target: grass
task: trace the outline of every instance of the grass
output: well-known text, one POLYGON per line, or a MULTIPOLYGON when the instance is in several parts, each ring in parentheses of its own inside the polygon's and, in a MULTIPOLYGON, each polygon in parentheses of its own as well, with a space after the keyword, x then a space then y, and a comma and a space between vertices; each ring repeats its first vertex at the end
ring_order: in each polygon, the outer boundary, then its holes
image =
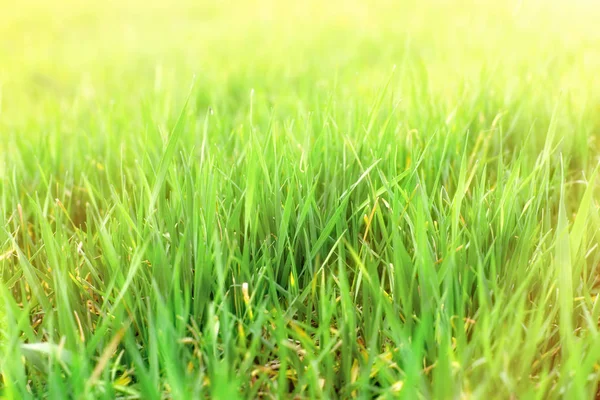
POLYGON ((281 3, 113 2, 85 3, 66 0, 57 4, 34 2, 1 6, 0 25, 0 388, 2 398, 408 398, 594 398, 600 376, 600 352, 598 148, 600 98, 598 8, 590 2, 509 2, 493 5, 473 2, 281 3))

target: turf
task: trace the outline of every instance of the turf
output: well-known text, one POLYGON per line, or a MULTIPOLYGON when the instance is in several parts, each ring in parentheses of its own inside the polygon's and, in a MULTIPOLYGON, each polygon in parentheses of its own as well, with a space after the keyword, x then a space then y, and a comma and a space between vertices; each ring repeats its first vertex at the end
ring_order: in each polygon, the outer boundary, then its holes
POLYGON ((600 132, 600 35, 596 25, 600 11, 591 1, 501 2, 384 1, 282 2, 79 2, 67 0, 55 4, 40 2, 0 3, 0 394, 5 399, 64 398, 437 398, 594 398, 600 376, 599 228, 598 136, 600 132))

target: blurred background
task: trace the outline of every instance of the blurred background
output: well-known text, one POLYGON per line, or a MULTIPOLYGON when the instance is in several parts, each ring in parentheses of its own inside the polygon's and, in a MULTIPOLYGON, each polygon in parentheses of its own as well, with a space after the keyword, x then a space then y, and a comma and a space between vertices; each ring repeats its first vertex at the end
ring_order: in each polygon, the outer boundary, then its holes
MULTIPOLYGON (((71 0, 10 2, 0 1, 0 127, 3 137, 41 134, 48 139, 47 130, 60 125, 60 135, 53 136, 55 140, 80 137, 86 126, 101 120, 93 115, 109 113, 122 132, 139 129, 134 123, 143 103, 152 104, 152 116, 159 125, 176 114, 195 76, 195 105, 200 109, 211 108, 229 116, 233 125, 247 116, 250 90, 255 89, 256 103, 283 115, 305 109, 317 98, 326 98, 334 92, 340 99, 368 104, 397 68, 391 85, 395 100, 405 99, 399 107, 418 107, 415 97, 432 98, 440 112, 450 115, 467 95, 485 96, 489 110, 481 109, 484 118, 491 118, 521 99, 529 103, 521 105, 524 127, 550 114, 560 93, 567 91, 575 99, 573 116, 599 112, 600 30, 600 7, 592 0, 516 1, 440 1, 268 1, 141 1, 137 0, 89 2, 71 0)), ((58 143, 47 143, 56 158, 58 143)))
POLYGON ((393 64, 401 67, 416 60, 425 66, 434 88, 449 88, 477 78, 484 66, 509 82, 515 73, 528 80, 537 80, 546 84, 558 84, 584 76, 593 78, 600 65, 600 30, 598 26, 600 6, 593 0, 505 1, 411 1, 360 1, 302 2, 261 0, 241 1, 141 1, 137 0, 92 2, 70 0, 9 2, 2 0, 0 11, 0 81, 3 97, 3 109, 46 95, 71 98, 77 95, 87 98, 108 95, 115 85, 135 91, 150 84, 156 87, 176 81, 187 87, 194 73, 200 84, 222 83, 222 79, 242 81, 254 77, 276 90, 277 82, 264 79, 265 75, 280 79, 299 80, 298 84, 319 85, 313 79, 331 80, 335 77, 356 79, 367 88, 374 87, 372 79, 388 75, 393 64), (354 77, 359 70, 363 76, 354 77))

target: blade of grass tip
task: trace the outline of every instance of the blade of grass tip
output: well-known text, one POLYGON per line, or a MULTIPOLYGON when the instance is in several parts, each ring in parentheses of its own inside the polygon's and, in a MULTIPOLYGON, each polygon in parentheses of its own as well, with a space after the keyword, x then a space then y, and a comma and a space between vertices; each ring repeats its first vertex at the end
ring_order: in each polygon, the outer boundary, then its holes
MULTIPOLYGON (((467 167, 467 153, 468 133, 465 142, 465 146, 462 157, 461 162, 459 176, 455 194, 452 205, 452 232, 453 240, 456 241, 458 234, 458 228, 460 220, 460 216, 462 203, 467 189, 466 185, 467 167)), ((454 252, 452 252, 454 258, 454 252)))
POLYGON ((574 221, 571 230, 570 237, 571 257, 576 257, 584 235, 592 200, 593 191, 595 186, 594 183, 597 173, 600 167, 600 163, 593 172, 589 180, 574 221))
POLYGON ((294 197, 291 191, 292 190, 288 190, 279 227, 279 231, 277 247, 277 265, 279 265, 281 261, 283 254, 284 247, 286 243, 289 239, 289 224, 294 205, 294 197))
POLYGON ((559 291, 558 298, 560 310, 560 333, 563 344, 563 355, 568 356, 573 332, 572 313, 573 315, 573 300, 572 269, 569 245, 568 222, 566 214, 564 184, 564 168, 561 156, 561 185, 560 200, 558 220, 556 235, 556 241, 555 256, 559 291))
POLYGON ((344 197, 345 197, 349 196, 360 183, 368 176, 371 171, 382 159, 377 159, 376 161, 363 172, 359 178, 350 188, 343 192, 339 199, 340 201, 344 199, 344 197))
POLYGON ((372 130, 378 114, 382 104, 391 82, 395 74, 396 66, 395 64, 392 69, 392 72, 383 88, 381 90, 371 110, 369 115, 369 119, 366 131, 364 137, 365 142, 366 141, 372 130))
POLYGON ((317 254, 325 243, 330 234, 333 230, 346 207, 349 199, 349 196, 360 183, 381 160, 380 158, 367 168, 359 178, 349 189, 344 192, 340 198, 341 202, 337 208, 333 216, 329 220, 311 250, 310 255, 310 259, 314 259, 317 254))
POLYGON ((254 206, 256 189, 258 181, 257 174, 257 168, 253 163, 249 163, 247 171, 247 176, 245 193, 244 212, 244 234, 246 235, 248 232, 252 218, 256 215, 257 211, 254 206))
MULTIPOLYGON (((132 257, 129 270, 125 280, 117 297, 111 305, 112 309, 117 309, 120 303, 123 299, 128 293, 129 286, 131 285, 140 268, 143 264, 142 259, 146 249, 151 241, 151 237, 149 237, 136 251, 132 257)), ((105 302, 103 309, 109 303, 105 302)))
POLYGON ((205 157, 207 153, 207 144, 209 125, 209 121, 210 117, 213 113, 212 107, 211 109, 210 107, 206 114, 202 132, 201 154, 200 165, 204 165, 205 157))
POLYGON ((40 281, 34 267, 31 264, 25 255, 21 250, 15 238, 6 231, 5 232, 11 239, 13 247, 16 251, 19 262, 23 271, 23 275, 25 276, 26 280, 30 287, 33 295, 37 301, 41 304, 44 310, 48 312, 51 310, 51 305, 40 281))
POLYGON ((148 206, 148 214, 151 214, 167 175, 168 169, 174 157, 177 146, 178 143, 183 131, 183 123, 184 117, 195 83, 195 77, 194 77, 185 101, 167 142, 167 146, 159 163, 157 171, 156 179, 153 185, 150 200, 148 206))
POLYGON ((557 129, 557 117, 560 104, 563 96, 562 92, 561 92, 552 112, 550 123, 547 132, 546 140, 544 146, 542 160, 544 165, 548 161, 552 152, 552 147, 554 143, 554 139, 557 129))

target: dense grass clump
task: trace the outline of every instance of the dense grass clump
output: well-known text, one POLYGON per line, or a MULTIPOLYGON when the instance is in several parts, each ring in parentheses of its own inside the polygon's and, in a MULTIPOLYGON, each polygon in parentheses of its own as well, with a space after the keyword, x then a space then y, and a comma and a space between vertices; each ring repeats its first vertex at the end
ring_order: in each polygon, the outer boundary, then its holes
POLYGON ((84 3, 69 0, 55 4, 37 2, 3 5, 0 17, 0 395, 6 398, 410 398, 594 398, 600 376, 599 291, 600 233, 598 136, 600 132, 600 33, 596 26, 600 9, 586 0, 530 2, 327 2, 140 2, 136 0, 84 3))

